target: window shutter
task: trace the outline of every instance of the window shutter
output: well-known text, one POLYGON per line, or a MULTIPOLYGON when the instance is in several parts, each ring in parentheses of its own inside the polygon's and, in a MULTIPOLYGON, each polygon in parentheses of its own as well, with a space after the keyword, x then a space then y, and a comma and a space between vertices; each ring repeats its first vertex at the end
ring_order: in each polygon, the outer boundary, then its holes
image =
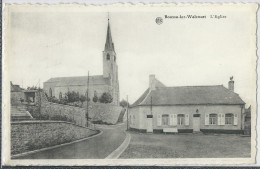
POLYGON ((162 123, 161 114, 158 114, 157 117, 157 126, 161 126, 162 123))
POLYGON ((234 117, 234 125, 237 125, 238 123, 238 116, 235 112, 234 117))
POLYGON ((175 114, 173 114, 173 126, 177 126, 177 115, 175 114))
POLYGON ((189 114, 185 114, 185 125, 188 126, 189 124, 189 114))
POLYGON ((173 123, 173 119, 174 117, 173 116, 175 115, 171 114, 170 115, 170 124, 172 127, 173 123))
POLYGON ((206 113, 205 116, 205 125, 209 125, 209 114, 206 113))
POLYGON ((221 121, 222 117, 220 113, 219 113, 217 118, 218 124, 219 125, 221 125, 221 121))
POLYGON ((225 114, 220 115, 222 116, 221 123, 223 125, 225 125, 225 114))

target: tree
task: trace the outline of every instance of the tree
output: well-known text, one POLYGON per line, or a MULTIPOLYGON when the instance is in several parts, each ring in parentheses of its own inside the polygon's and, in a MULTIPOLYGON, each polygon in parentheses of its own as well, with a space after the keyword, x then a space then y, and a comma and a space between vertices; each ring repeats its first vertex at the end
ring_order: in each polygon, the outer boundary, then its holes
POLYGON ((120 101, 120 106, 125 108, 126 107, 130 104, 125 100, 124 99, 120 101))
POLYGON ((83 95, 80 95, 79 100, 79 101, 83 103, 83 102, 87 100, 87 97, 83 95))
POLYGON ((104 92, 99 99, 100 103, 110 103, 114 100, 113 99, 110 93, 106 92, 104 92))
POLYGON ((67 96, 68 102, 75 102, 79 101, 79 94, 73 91, 71 92, 72 91, 67 91, 69 92, 65 93, 66 98, 67 96))
POLYGON ((98 97, 96 91, 94 94, 93 100, 92 98, 93 102, 97 103, 96 102, 98 101, 98 97))

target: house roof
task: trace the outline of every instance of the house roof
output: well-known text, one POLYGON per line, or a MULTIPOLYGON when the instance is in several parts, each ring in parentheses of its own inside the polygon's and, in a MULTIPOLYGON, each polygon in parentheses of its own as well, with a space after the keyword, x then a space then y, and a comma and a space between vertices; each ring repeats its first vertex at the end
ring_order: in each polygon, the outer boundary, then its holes
POLYGON ((207 104, 222 105, 245 104, 245 102, 241 99, 239 95, 229 90, 222 85, 217 85, 215 86, 196 86, 166 87, 162 87, 156 88, 156 90, 149 91, 149 89, 147 89, 144 93, 131 107, 146 105, 151 105, 151 96, 152 98, 152 105, 203 105, 207 104))
POLYGON ((10 85, 11 83, 11 92, 20 92, 24 90, 18 85, 14 85, 11 81, 10 85))
MULTIPOLYGON (((60 77, 52 78, 45 82, 46 83, 56 83, 56 86, 68 86, 79 85, 87 85, 88 80, 88 76, 79 76, 75 77, 60 77)), ((95 76, 89 76, 89 85, 106 85, 110 84, 110 78, 104 78, 103 75, 99 75, 95 76)))

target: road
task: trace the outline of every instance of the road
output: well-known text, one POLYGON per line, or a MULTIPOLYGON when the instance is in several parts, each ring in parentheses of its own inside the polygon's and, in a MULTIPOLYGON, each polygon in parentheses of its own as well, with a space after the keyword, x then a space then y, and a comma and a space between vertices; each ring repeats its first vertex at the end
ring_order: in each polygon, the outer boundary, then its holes
POLYGON ((125 128, 125 125, 109 126, 96 127, 104 132, 103 133, 103 134, 86 140, 68 145, 67 145, 52 149, 34 153, 17 158, 15 159, 103 159, 105 158, 116 149, 119 147, 124 140, 126 136, 124 132, 125 128))

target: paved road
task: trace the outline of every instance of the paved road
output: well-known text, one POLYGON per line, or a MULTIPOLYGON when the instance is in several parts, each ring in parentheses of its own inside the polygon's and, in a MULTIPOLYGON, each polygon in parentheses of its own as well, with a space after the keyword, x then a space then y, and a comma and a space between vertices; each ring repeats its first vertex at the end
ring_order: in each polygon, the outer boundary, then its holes
POLYGON ((105 158, 117 148, 119 147, 124 140, 126 136, 124 132, 125 128, 125 125, 121 125, 117 126, 112 126, 96 127, 104 132, 103 133, 103 134, 93 138, 79 142, 52 149, 39 152, 20 157, 18 158, 21 159, 101 159, 105 158))

